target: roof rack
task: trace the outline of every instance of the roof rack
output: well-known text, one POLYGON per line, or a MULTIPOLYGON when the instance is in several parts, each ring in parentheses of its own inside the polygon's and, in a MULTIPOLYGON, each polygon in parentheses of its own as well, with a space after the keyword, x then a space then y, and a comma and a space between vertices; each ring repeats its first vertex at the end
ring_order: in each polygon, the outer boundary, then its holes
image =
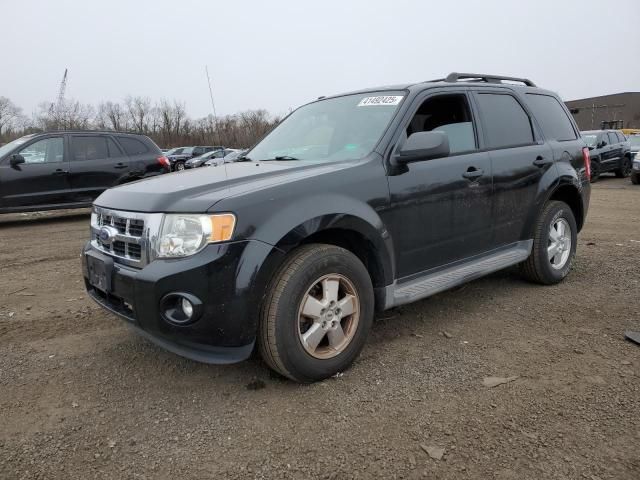
POLYGON ((461 73, 453 72, 443 79, 431 80, 434 81, 443 81, 453 83, 463 80, 474 82, 497 83, 504 83, 504 81, 513 82, 519 82, 530 87, 536 87, 535 83, 528 79, 522 78, 493 75, 470 73, 461 73))

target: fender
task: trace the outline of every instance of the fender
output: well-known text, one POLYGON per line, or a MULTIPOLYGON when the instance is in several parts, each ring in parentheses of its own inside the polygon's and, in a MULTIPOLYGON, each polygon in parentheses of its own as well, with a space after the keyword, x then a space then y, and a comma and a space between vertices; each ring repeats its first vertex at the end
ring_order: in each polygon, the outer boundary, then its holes
POLYGON ((392 239, 377 212, 368 204, 351 197, 333 192, 329 194, 320 194, 304 197, 294 205, 290 205, 279 211, 258 227, 252 237, 273 245, 278 251, 287 253, 309 237, 323 231, 336 229, 354 232, 371 243, 374 257, 382 275, 385 285, 392 284, 394 268, 392 239), (314 216, 309 216, 312 211, 314 216))
POLYGON ((576 201, 572 208, 577 207, 576 221, 580 230, 584 222, 588 205, 585 205, 585 199, 584 190, 588 188, 589 184, 585 187, 580 180, 576 171, 568 162, 556 161, 552 167, 546 171, 539 183, 536 199, 535 203, 530 207, 525 225, 525 229, 522 233, 522 239, 528 239, 533 238, 536 221, 545 204, 561 189, 568 188, 574 191, 576 201))

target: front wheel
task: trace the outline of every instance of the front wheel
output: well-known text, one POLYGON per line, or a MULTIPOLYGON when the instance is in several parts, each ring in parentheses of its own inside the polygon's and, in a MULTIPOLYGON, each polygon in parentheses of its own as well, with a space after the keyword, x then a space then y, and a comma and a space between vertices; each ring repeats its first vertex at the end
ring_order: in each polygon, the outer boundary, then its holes
POLYGON ((534 282, 548 285, 558 283, 566 277, 570 270, 575 256, 577 241, 577 227, 575 218, 571 209, 566 203, 559 201, 550 201, 544 207, 539 217, 535 228, 532 251, 528 259, 521 264, 521 271, 526 278, 534 282))
POLYGON ((631 162, 629 158, 625 156, 622 160, 619 168, 615 170, 615 173, 616 177, 621 178, 625 178, 629 176, 631 172, 631 162))
POLYGON ((311 244, 299 248, 289 256, 272 281, 263 304, 261 312, 258 343, 262 358, 272 369, 293 380, 301 382, 311 382, 324 379, 348 368, 364 346, 373 320, 374 310, 373 288, 367 269, 357 257, 345 249, 331 245, 311 244))
POLYGON ((175 163, 175 171, 181 171, 185 170, 185 163, 180 161, 175 163))

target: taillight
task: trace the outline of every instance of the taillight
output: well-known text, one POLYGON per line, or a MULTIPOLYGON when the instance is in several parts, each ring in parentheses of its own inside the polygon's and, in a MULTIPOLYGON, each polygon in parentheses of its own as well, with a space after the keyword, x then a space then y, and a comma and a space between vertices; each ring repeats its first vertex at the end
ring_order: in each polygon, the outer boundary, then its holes
POLYGON ((591 172, 590 155, 588 147, 584 147, 582 150, 584 163, 585 173, 587 180, 591 180, 591 172))
POLYGON ((169 159, 165 156, 159 156, 157 159, 158 163, 162 165, 164 167, 168 169, 170 169, 170 163, 169 159))

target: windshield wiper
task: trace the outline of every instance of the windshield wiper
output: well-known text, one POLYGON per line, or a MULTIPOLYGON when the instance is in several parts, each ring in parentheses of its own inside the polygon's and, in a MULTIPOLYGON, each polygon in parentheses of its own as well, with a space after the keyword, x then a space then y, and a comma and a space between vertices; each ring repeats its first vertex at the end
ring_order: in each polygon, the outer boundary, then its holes
POLYGON ((292 156, 286 155, 282 155, 280 156, 276 156, 272 159, 264 160, 267 161, 274 161, 272 160, 279 161, 296 161, 301 159, 292 156))

